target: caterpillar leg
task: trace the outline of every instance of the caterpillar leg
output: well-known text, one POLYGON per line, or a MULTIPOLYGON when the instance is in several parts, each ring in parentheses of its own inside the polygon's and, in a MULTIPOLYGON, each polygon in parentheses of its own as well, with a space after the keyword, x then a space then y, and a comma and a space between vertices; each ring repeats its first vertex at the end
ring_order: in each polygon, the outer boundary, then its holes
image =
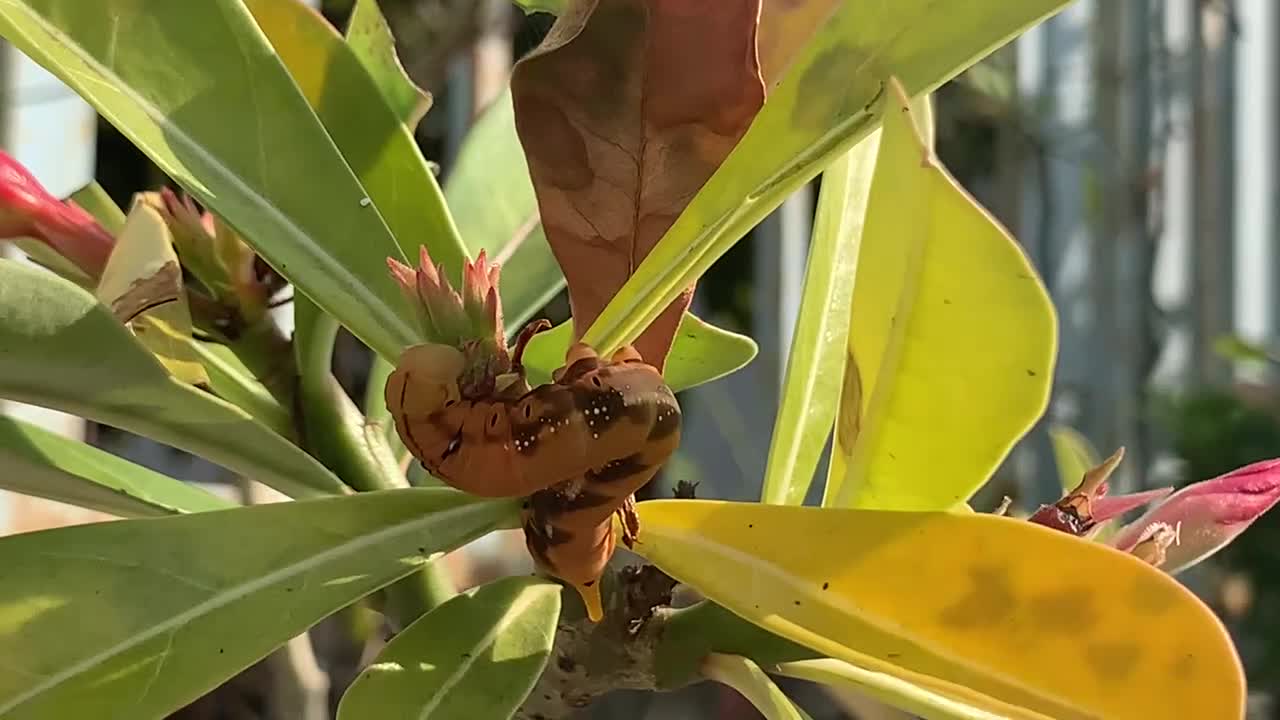
POLYGON ((634 495, 629 495, 616 511, 623 529, 623 542, 628 548, 632 548, 639 532, 639 521, 635 506, 636 505, 634 495))
POLYGON ((513 370, 517 372, 523 372, 522 364, 524 352, 528 344, 537 333, 549 330, 552 326, 549 320, 543 318, 528 323, 520 332, 516 338, 512 352, 512 362, 513 370))

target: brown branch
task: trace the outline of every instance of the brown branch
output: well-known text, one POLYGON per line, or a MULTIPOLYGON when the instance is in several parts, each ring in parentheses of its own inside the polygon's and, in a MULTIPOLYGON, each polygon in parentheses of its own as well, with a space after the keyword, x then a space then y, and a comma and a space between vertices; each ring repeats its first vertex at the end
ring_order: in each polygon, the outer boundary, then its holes
POLYGON ((655 662, 666 619, 672 611, 670 606, 674 580, 653 566, 642 566, 608 572, 603 579, 606 616, 599 624, 590 623, 580 610, 569 609, 562 614, 552 654, 544 673, 520 709, 513 716, 514 720, 559 720, 567 717, 611 691, 620 689, 657 690, 658 684, 655 662))

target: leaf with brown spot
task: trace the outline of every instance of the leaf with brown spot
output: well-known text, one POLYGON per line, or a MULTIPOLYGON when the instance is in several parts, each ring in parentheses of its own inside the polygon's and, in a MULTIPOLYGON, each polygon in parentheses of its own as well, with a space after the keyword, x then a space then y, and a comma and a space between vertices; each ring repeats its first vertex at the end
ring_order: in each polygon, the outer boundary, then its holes
MULTIPOLYGON (((541 46, 515 66, 512 82, 517 128, 528 161, 546 234, 568 283, 576 338, 581 336, 744 134, 765 98, 756 51, 756 33, 762 0, 576 0, 566 9, 541 46)), ((634 343, 643 358, 661 369, 693 287, 681 294, 634 343)))
POLYGON ((127 325, 175 378, 193 385, 208 385, 209 378, 190 344, 192 323, 183 285, 182 274, 169 229, 160 213, 139 197, 135 202, 121 231, 98 284, 95 295, 120 322, 127 325))

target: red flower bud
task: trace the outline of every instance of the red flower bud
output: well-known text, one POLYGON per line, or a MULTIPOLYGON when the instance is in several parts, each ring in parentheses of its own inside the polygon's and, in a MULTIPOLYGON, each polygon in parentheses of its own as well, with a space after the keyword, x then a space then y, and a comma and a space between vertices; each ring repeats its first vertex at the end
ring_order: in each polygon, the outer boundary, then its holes
POLYGON ((114 245, 114 239, 91 215, 72 203, 60 201, 51 195, 28 170, 8 154, 0 152, 0 239, 28 237, 44 242, 91 277, 99 278, 114 245))

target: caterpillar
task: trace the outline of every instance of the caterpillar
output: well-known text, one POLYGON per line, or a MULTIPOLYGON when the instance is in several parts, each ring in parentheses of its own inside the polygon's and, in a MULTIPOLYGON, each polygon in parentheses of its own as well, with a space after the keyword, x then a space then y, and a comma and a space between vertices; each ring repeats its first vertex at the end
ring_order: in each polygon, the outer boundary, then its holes
POLYGON ((457 489, 483 497, 526 497, 522 519, 527 548, 539 569, 572 585, 582 597, 592 622, 603 615, 598 581, 615 548, 612 515, 622 515, 627 543, 638 530, 631 506, 633 493, 649 481, 678 446, 681 416, 677 401, 659 372, 628 345, 605 361, 583 342, 572 345, 550 383, 528 390, 519 359, 531 333, 527 328, 513 351, 513 376, 487 397, 464 398, 456 381, 464 365, 462 353, 448 346, 420 345, 406 349, 385 387, 386 401, 404 445, 432 474, 457 489))

